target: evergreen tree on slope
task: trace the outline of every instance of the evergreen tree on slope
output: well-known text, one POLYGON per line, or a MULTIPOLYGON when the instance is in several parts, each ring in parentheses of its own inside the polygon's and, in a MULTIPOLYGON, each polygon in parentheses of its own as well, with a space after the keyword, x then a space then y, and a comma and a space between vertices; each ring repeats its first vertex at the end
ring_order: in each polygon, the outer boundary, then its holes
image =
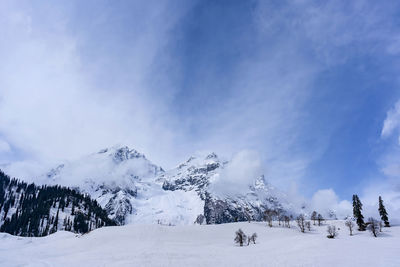
POLYGON ((383 201, 380 195, 379 198, 379 213, 383 222, 384 222, 385 226, 386 227, 390 227, 389 221, 388 219, 388 215, 384 205, 383 206, 383 201))
POLYGON ((361 212, 362 210, 362 204, 360 200, 359 199, 358 195, 353 195, 353 214, 356 219, 357 224, 359 228, 358 230, 360 231, 364 231, 366 230, 366 226, 364 220, 364 218, 361 212))

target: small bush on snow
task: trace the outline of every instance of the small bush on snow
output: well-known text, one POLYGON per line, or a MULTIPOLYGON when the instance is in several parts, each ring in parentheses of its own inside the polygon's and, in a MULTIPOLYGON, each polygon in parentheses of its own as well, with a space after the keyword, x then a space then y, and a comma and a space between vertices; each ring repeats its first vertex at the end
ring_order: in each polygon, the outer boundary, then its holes
POLYGON ((236 230, 235 240, 234 238, 235 243, 240 244, 238 245, 243 246, 243 244, 247 238, 246 234, 240 229, 237 232, 236 230))
POLYGON ((248 244, 249 246, 250 242, 253 242, 253 244, 257 244, 256 243, 257 234, 255 233, 252 234, 252 235, 248 237, 248 244))
POLYGON ((336 231, 336 226, 330 225, 327 228, 328 235, 327 236, 327 237, 332 239, 336 237, 338 234, 337 229, 336 231))

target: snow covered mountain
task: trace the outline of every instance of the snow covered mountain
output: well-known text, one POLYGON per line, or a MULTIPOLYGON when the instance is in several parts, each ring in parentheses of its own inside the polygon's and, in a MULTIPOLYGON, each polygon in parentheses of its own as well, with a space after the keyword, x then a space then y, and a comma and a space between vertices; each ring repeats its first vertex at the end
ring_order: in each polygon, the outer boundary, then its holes
POLYGON ((134 150, 127 147, 112 147, 84 157, 77 161, 63 163, 51 170, 41 178, 41 182, 48 184, 59 184, 69 186, 78 189, 83 193, 87 193, 93 198, 97 200, 101 206, 107 210, 110 218, 115 220, 120 224, 124 224, 128 215, 135 212, 134 207, 132 203, 137 196, 139 190, 145 190, 158 174, 164 172, 162 168, 153 164, 142 154, 134 150))
POLYGON ((167 172, 160 174, 159 180, 163 180, 163 189, 173 191, 180 190, 186 192, 195 191, 204 203, 204 210, 198 219, 200 223, 204 217, 206 224, 222 223, 249 220, 262 220, 265 209, 271 209, 284 212, 292 213, 293 208, 283 193, 276 189, 266 182, 264 176, 257 177, 246 187, 236 191, 235 193, 223 190, 220 186, 215 186, 221 178, 221 174, 225 168, 230 168, 230 162, 221 160, 214 152, 203 157, 191 157, 185 162, 181 164, 176 168, 167 172))
POLYGON ((292 213, 292 207, 285 195, 265 181, 264 176, 255 177, 249 185, 241 188, 234 193, 222 191, 221 186, 217 186, 222 174, 230 166, 230 162, 222 160, 214 153, 192 157, 172 170, 165 171, 150 161, 142 154, 133 149, 126 147, 112 147, 87 156, 77 161, 66 162, 51 170, 41 177, 41 182, 48 184, 59 184, 73 187, 97 200, 100 205, 107 210, 109 217, 120 224, 137 223, 188 224, 195 222, 212 224, 248 220, 261 220, 266 209, 273 209, 292 213))

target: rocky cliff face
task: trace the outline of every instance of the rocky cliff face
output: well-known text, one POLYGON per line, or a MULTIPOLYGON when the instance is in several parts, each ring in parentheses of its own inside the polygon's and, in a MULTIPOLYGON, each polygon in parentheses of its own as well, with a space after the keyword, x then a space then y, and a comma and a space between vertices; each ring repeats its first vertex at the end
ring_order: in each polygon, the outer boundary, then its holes
POLYGON ((229 167, 229 162, 220 160, 216 153, 212 153, 203 157, 191 157, 185 162, 181 164, 175 169, 166 172, 160 175, 160 179, 163 180, 163 189, 168 190, 195 191, 204 202, 204 210, 202 216, 204 216, 204 221, 209 224, 222 223, 249 220, 262 220, 265 209, 273 209, 281 211, 287 210, 290 213, 291 206, 286 200, 286 196, 274 188, 266 182, 263 176, 254 179, 253 183, 246 188, 243 188, 240 193, 231 194, 222 192, 217 189, 213 188, 213 183, 217 182, 223 169, 229 167), (282 203, 278 199, 282 198, 282 203))
POLYGON ((203 158, 199 158, 192 156, 185 162, 181 164, 176 168, 164 173, 159 176, 159 180, 164 181, 162 186, 164 190, 169 190, 173 191, 178 190, 189 191, 193 190, 197 192, 201 198, 201 199, 205 200, 207 191, 212 179, 218 172, 227 162, 221 162, 215 153, 211 153, 203 158))

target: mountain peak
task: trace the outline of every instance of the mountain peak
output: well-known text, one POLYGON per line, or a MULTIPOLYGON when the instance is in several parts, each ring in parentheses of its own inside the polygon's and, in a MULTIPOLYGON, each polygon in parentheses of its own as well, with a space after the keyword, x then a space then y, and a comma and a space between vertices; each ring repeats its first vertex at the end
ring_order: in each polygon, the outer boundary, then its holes
POLYGON ((211 153, 207 155, 205 159, 214 159, 218 158, 217 154, 213 152, 211 152, 211 153))
POLYGON ((115 146, 108 148, 103 149, 98 152, 98 154, 110 153, 108 154, 113 157, 114 161, 119 162, 134 158, 145 158, 144 154, 141 153, 134 149, 131 149, 127 146, 115 145, 115 146))

